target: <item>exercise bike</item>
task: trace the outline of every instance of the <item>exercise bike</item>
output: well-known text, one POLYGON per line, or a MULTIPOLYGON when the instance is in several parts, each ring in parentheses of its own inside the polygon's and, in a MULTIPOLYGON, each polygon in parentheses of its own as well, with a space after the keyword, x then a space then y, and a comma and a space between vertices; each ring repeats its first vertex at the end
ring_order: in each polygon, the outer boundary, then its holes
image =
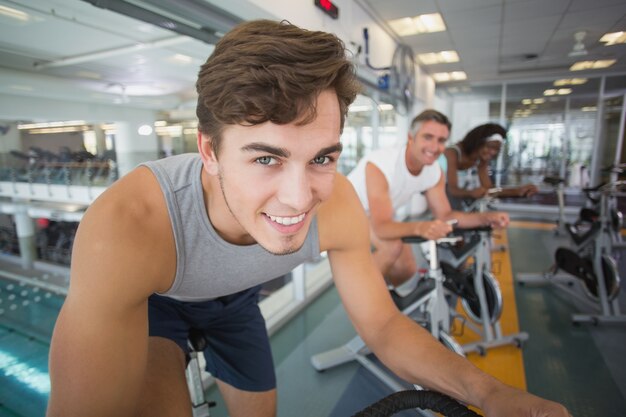
POLYGON ((517 274, 516 281, 520 284, 543 284, 548 283, 554 285, 590 308, 594 313, 574 314, 572 320, 574 324, 586 322, 596 325, 600 323, 626 323, 626 315, 621 313, 617 297, 620 289, 620 279, 616 261, 626 244, 621 240, 622 217, 617 207, 616 196, 619 190, 626 188, 626 181, 613 181, 584 191, 596 208, 581 211, 581 217, 576 224, 566 224, 565 229, 571 239, 573 248, 561 247, 555 251, 555 262, 549 271, 542 274, 517 274), (573 289, 576 284, 582 291, 573 289))
MULTIPOLYGON (((401 311, 427 328, 433 336, 449 349, 458 354, 464 356, 463 348, 459 344, 451 335, 451 322, 452 312, 447 298, 450 294, 444 285, 445 278, 438 259, 437 253, 438 245, 447 244, 455 244, 463 238, 457 235, 436 240, 426 240, 420 237, 407 237, 402 240, 408 243, 422 243, 427 242, 430 248, 429 270, 413 292, 405 297, 399 297, 392 292, 392 297, 401 311)), ((371 352, 358 334, 346 344, 331 350, 313 355, 311 359, 312 366, 318 371, 323 371, 351 361, 357 361, 392 390, 396 392, 406 390, 405 386, 392 377, 389 373, 374 361, 368 357, 371 352)))
POLYGON ((193 417, 210 417, 210 413, 209 408, 216 406, 215 402, 207 400, 205 392, 205 386, 203 382, 199 353, 205 350, 207 342, 203 333, 200 329, 190 328, 188 339, 188 344, 190 348, 190 360, 186 368, 186 378, 192 405, 192 413, 193 417))
POLYGON ((487 353, 487 349, 508 345, 519 347, 530 337, 526 332, 520 332, 504 335, 501 328, 500 319, 503 309, 503 301, 500 287, 492 272, 491 254, 492 250, 491 227, 480 227, 471 229, 462 229, 457 231, 464 235, 464 245, 459 248, 452 247, 442 250, 450 252, 450 256, 446 256, 446 262, 442 262, 443 272, 448 279, 446 282, 449 289, 460 297, 462 307, 471 321, 464 321, 468 328, 481 337, 479 341, 466 344, 462 346, 465 354, 475 352, 483 356, 487 353), (464 268, 469 258, 473 258, 473 262, 469 267, 464 268))
POLYGON ((430 410, 439 413, 447 417, 478 417, 478 414, 451 398, 443 394, 431 391, 421 390, 409 390, 394 393, 382 399, 353 415, 352 417, 389 417, 400 411, 414 409, 430 410))

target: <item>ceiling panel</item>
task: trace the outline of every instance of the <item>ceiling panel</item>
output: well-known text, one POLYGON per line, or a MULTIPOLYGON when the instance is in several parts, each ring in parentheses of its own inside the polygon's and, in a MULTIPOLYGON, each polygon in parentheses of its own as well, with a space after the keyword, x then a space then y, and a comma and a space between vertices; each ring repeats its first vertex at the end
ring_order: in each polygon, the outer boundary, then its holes
POLYGON ((529 0, 519 2, 507 3, 505 4, 503 16, 503 21, 506 23, 513 21, 532 20, 544 16, 556 15, 561 16, 566 10, 571 0, 529 0))
POLYGON ((385 20, 391 20, 404 17, 413 17, 420 14, 427 14, 439 12, 435 0, 363 0, 368 3, 376 10, 377 14, 385 20))

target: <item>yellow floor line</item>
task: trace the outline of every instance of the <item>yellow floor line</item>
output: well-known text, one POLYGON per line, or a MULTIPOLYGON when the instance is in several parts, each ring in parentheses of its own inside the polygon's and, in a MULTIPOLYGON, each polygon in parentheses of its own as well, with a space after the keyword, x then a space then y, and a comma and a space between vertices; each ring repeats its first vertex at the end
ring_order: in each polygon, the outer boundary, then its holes
MULTIPOLYGON (((467 358, 482 370, 496 377, 500 380, 512 386, 526 390, 526 380, 524 370, 522 353, 520 349, 512 345, 508 345, 500 347, 489 349, 484 357, 474 353, 470 353, 467 358)), ((514 294, 514 285, 511 264, 508 250, 504 251, 493 251, 492 256, 493 273, 498 280, 502 292, 503 302, 503 311, 500 321, 503 335, 519 332, 518 317, 514 294)), ((479 337, 466 327, 463 335, 456 338, 461 344, 477 341, 479 337)), ((508 248, 508 238, 506 232, 495 232, 494 237, 494 246, 501 245, 508 248)), ((461 314, 465 314, 461 306, 457 307, 461 314)), ((532 342, 530 337, 527 343, 532 342)))
POLYGON ((552 222, 548 223, 543 222, 523 221, 511 221, 509 225, 510 227, 519 228, 529 229, 542 230, 553 230, 556 228, 556 224, 552 222))

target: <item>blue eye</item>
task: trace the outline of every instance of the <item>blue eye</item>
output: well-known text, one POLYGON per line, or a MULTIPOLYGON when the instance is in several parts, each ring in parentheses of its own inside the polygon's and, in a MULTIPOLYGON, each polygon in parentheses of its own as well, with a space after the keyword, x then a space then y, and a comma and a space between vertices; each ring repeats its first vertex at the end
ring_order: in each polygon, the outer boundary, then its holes
POLYGON ((326 165, 332 163, 334 160, 335 159, 331 157, 326 155, 324 156, 319 156, 313 159, 312 163, 319 165, 326 165))
POLYGON ((256 159, 256 162, 263 165, 273 165, 274 161, 274 158, 269 156, 264 156, 256 159))

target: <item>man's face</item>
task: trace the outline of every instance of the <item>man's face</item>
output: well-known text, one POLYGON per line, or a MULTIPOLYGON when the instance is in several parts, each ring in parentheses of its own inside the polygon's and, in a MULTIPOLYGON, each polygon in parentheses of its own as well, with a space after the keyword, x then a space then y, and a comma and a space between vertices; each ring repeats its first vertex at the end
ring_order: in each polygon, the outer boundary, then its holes
POLYGON ((444 151, 449 134, 449 130, 447 126, 435 121, 430 120, 421 123, 421 126, 415 136, 409 140, 410 152, 411 157, 417 162, 422 165, 432 165, 444 151))
POLYGON ((213 191, 211 197, 220 191, 223 199, 216 203, 218 214, 213 215, 214 206, 209 199, 209 213, 216 229, 225 239, 236 244, 257 243, 273 254, 287 254, 298 250, 303 244, 313 217, 320 203, 328 199, 331 194, 341 147, 340 140, 340 110, 335 92, 323 91, 317 99, 317 116, 313 122, 305 125, 288 124, 278 125, 268 122, 257 126, 229 126, 224 130, 217 162, 217 174, 221 190, 213 191))

